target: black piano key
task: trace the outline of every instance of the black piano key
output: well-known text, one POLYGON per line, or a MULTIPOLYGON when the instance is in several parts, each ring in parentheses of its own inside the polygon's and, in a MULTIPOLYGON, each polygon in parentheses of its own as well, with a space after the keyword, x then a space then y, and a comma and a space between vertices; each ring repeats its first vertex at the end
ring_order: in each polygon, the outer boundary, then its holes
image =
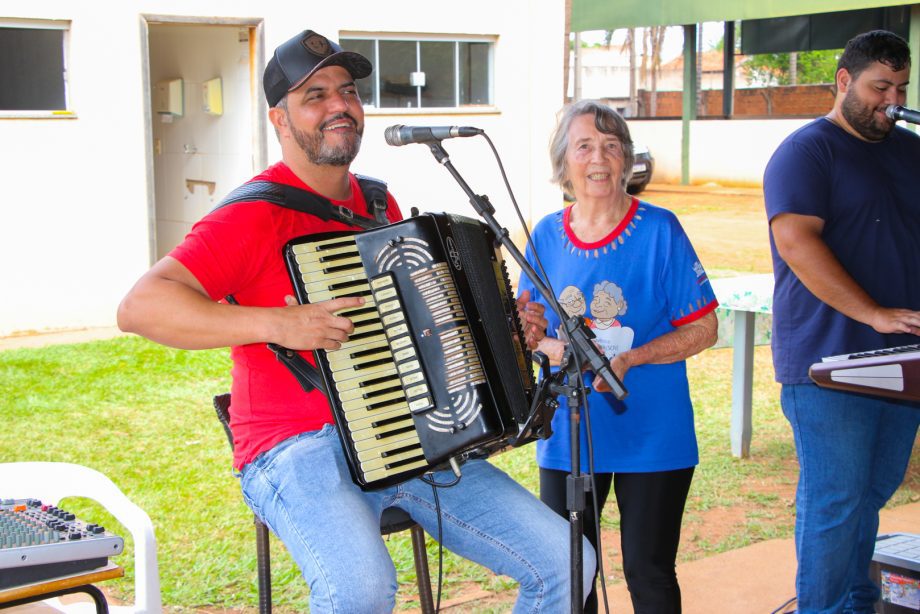
POLYGON ((346 236, 339 240, 332 240, 321 243, 317 243, 313 246, 316 252, 320 252, 332 249, 338 249, 343 247, 354 246, 354 236, 346 236))
POLYGON ((353 251, 347 252, 320 256, 317 260, 317 262, 334 262, 338 260, 349 259, 355 258, 357 255, 357 253, 353 251))
POLYGON ((850 354, 848 359, 855 359, 889 355, 903 353, 912 352, 920 350, 920 344, 912 344, 910 345, 900 346, 850 354))
MULTIPOLYGON (((417 444, 409 445, 381 452, 380 457, 385 458, 397 455, 406 452, 411 451, 414 449, 418 448, 421 453, 420 446, 417 444)), ((398 464, 406 462, 404 461, 398 461, 391 465, 387 465, 388 468, 392 466, 394 467, 400 465, 398 464)), ((410 461, 413 459, 408 459, 406 460, 410 461)))
POLYGON ((374 397, 395 392, 403 390, 401 385, 394 385, 394 386, 386 388, 363 394, 361 398, 367 399, 371 399, 374 397))
POLYGON ((335 291, 352 287, 366 286, 367 284, 366 279, 358 279, 360 280, 355 280, 343 282, 328 284, 328 291, 335 291))
MULTIPOLYGON (((379 440, 384 439, 405 433, 410 432, 415 432, 415 428, 413 424, 408 426, 404 427, 390 431, 386 433, 376 435, 375 438, 379 440)), ((381 455, 386 457, 386 452, 381 455)))
POLYGON ((379 328, 378 330, 370 330, 358 333, 355 333, 349 336, 349 341, 359 341, 366 338, 372 337, 376 335, 380 334, 379 328))
POLYGON ((394 373, 390 375, 368 379, 359 384, 359 388, 370 387, 380 383, 385 383, 389 381, 393 381, 397 377, 394 373))
POLYGON ((356 308, 350 310, 339 312, 340 315, 345 315, 346 313, 349 318, 357 317, 370 314, 373 315, 377 315, 377 311, 376 306, 364 306, 356 308))
POLYGON ((365 411, 374 411, 379 408, 394 404, 394 402, 404 402, 404 399, 391 400, 392 399, 377 403, 370 403, 365 407, 365 411))
POLYGON ((376 344, 372 347, 364 349, 360 349, 350 353, 348 357, 352 360, 357 360, 364 357, 379 353, 383 351, 389 350, 389 345, 384 342, 376 344))
MULTIPOLYGON (((396 416, 389 418, 377 421, 372 422, 371 425, 372 428, 377 428, 381 427, 406 420, 408 416, 404 415, 396 416)), ((393 433, 394 432, 389 432, 383 436, 393 433)))
POLYGON ((385 466, 386 469, 394 469, 406 465, 412 464, 416 462, 421 459, 425 459, 423 455, 419 456, 405 459, 391 463, 387 463, 385 466))
MULTIPOLYGON (((322 268, 323 273, 328 276, 344 270, 348 270, 353 268, 353 265, 349 264, 344 265, 330 266, 322 268)), ((367 290, 366 295, 370 295, 370 290, 367 290)))
POLYGON ((384 358, 373 361, 369 361, 360 365, 360 367, 356 368, 355 371, 358 371, 362 369, 365 369, 380 365, 389 364, 393 363, 392 357, 388 358, 384 358))

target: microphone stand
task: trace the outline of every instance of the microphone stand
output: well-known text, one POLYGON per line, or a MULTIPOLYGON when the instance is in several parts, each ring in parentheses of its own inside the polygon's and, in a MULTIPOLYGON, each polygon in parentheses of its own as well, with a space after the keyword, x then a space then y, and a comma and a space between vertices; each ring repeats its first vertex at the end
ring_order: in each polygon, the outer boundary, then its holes
POLYGON ((604 379, 617 399, 625 398, 627 391, 612 370, 606 357, 590 340, 595 337, 579 316, 565 318, 556 298, 512 241, 507 230, 500 225, 494 215, 495 211, 487 197, 475 194, 452 164, 440 141, 436 140, 427 144, 437 162, 447 169, 470 199, 472 206, 519 266, 538 291, 545 297, 564 326, 569 341, 560 368, 544 390, 549 390, 550 399, 560 396, 566 396, 569 412, 571 461, 571 474, 567 477, 566 498, 570 529, 570 566, 571 614, 583 613, 583 515, 587 493, 590 489, 589 477, 580 474, 580 409, 583 399, 582 365, 586 364, 604 379))

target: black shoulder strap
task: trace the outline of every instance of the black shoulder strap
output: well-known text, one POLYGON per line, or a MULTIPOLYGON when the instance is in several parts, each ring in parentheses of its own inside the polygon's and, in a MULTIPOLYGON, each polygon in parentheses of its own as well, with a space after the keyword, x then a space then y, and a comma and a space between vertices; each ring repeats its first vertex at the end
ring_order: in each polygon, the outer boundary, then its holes
POLYGON ((368 176, 356 174, 355 175, 365 199, 368 212, 372 214, 376 221, 382 225, 388 225, 389 221, 386 215, 388 206, 387 199, 387 184, 382 180, 368 176))
MULTIPOLYGON (((308 393, 315 389, 328 396, 321 374, 318 370, 295 351, 273 343, 267 343, 267 348, 275 354, 277 360, 286 366, 296 379, 304 391, 308 393)), ((226 295, 225 300, 231 305, 240 305, 233 295, 226 295)))
MULTIPOLYGON (((332 205, 330 201, 311 192, 294 187, 269 181, 251 181, 236 188, 214 207, 212 211, 234 203, 243 202, 264 201, 313 215, 325 221, 332 219, 347 224, 367 229, 385 225, 389 223, 386 213, 387 209, 387 184, 380 179, 355 174, 366 203, 368 212, 375 216, 373 220, 354 215, 352 211, 344 207, 332 205)), ((269 342, 268 347, 275 355, 278 360, 288 368, 306 392, 317 389, 326 395, 326 390, 320 373, 296 352, 269 342)), ((227 295, 226 300, 233 304, 238 304, 232 295, 227 295)))
POLYGON ((240 202, 264 201, 312 215, 324 221, 334 220, 349 225, 365 229, 375 228, 390 223, 386 217, 387 203, 387 190, 386 183, 378 179, 356 175, 369 211, 374 216, 374 220, 355 215, 349 208, 334 205, 327 199, 306 190, 269 181, 252 181, 244 184, 231 191, 212 211, 240 202))

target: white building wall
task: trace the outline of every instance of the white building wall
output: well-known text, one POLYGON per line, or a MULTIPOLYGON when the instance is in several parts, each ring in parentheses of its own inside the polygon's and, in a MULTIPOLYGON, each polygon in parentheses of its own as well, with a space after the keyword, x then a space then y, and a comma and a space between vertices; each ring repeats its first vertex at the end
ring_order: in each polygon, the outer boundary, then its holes
MULTIPOLYGON (((401 32, 413 34, 480 35, 495 36, 495 108, 484 114, 447 114, 369 110, 363 150, 353 168, 386 179, 405 210, 412 204, 423 210, 450 210, 471 213, 466 197, 423 145, 391 148, 383 143, 383 130, 391 124, 472 125, 485 129, 497 146, 525 217, 537 218, 559 205, 558 191, 550 185, 546 146, 562 96, 563 2, 559 0, 466 1, 461 10, 447 11, 442 3, 410 0, 395 5, 364 0, 352 0, 346 12, 332 5, 215 0, 138 0, 112 3, 38 0, 28 3, 3 3, 3 18, 69 20, 69 106, 76 116, 71 119, 0 119, 0 176, 4 189, 0 242, 0 336, 27 332, 113 325, 116 305, 134 281, 149 267, 152 224, 148 167, 152 169, 151 148, 143 15, 188 16, 191 21, 209 18, 264 19, 264 50, 269 57, 275 46, 307 27, 334 38, 344 34, 401 32)), ((518 236, 498 169, 484 140, 477 138, 444 142, 456 167, 476 192, 488 194, 499 211, 499 220, 518 236)), ((270 130, 267 145, 269 163, 281 155, 270 130)))

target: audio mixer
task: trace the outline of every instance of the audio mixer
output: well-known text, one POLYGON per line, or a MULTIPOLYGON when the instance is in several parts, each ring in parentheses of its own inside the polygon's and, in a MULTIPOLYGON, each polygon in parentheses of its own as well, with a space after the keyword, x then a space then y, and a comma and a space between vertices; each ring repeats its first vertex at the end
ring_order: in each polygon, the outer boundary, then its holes
POLYGON ((100 525, 84 521, 67 511, 56 506, 44 504, 39 499, 0 499, 0 589, 8 588, 95 569, 107 565, 108 557, 120 554, 124 548, 123 539, 107 531, 100 525))

